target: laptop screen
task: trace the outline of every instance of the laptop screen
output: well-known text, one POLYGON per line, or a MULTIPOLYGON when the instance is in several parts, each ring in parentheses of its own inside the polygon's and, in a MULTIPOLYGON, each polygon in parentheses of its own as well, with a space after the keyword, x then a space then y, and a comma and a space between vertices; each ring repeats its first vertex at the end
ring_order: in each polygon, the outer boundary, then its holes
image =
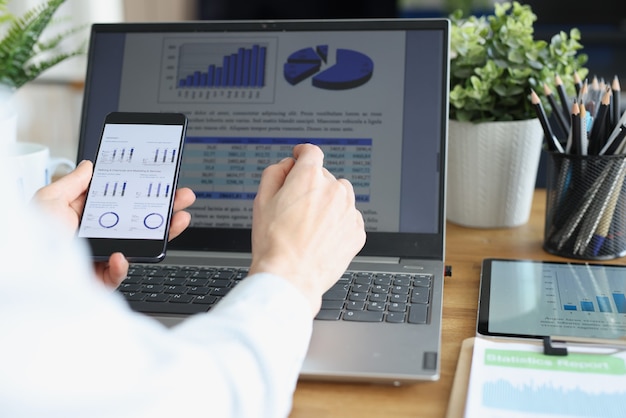
POLYGON ((92 29, 78 158, 94 158, 105 115, 112 111, 177 112, 186 114, 189 121, 179 185, 192 187, 198 199, 191 208, 192 226, 169 248, 214 250, 249 251, 252 204, 264 167, 290 155, 294 145, 304 142, 318 144, 325 153, 325 167, 336 176, 351 180, 368 232, 368 242, 361 254, 435 258, 442 256, 443 241, 448 72, 448 33, 446 20, 394 20, 350 21, 200 22, 156 24, 95 24, 92 29))

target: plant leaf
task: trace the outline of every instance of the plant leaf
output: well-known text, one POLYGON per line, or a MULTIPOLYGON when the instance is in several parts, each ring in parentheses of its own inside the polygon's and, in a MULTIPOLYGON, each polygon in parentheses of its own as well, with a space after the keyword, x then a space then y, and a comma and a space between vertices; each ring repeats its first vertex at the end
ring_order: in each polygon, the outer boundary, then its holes
POLYGON ((5 22, 8 26, 5 35, 0 40, 0 82, 17 88, 37 77, 42 72, 72 56, 84 53, 84 47, 68 52, 64 52, 59 49, 61 42, 69 36, 78 32, 79 28, 70 29, 43 42, 40 41, 41 36, 51 23, 54 15, 65 0, 49 0, 34 7, 27 11, 19 18, 5 13, 7 0, 0 0, 0 10, 3 14, 1 22, 5 22))

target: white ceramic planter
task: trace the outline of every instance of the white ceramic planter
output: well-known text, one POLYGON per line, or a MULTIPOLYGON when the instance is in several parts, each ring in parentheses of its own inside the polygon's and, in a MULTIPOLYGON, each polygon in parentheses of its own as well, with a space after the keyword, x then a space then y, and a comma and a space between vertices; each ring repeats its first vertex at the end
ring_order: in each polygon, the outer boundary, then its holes
POLYGON ((505 122, 490 122, 475 124, 450 120, 449 125, 447 187, 447 220, 466 227, 488 228, 514 227, 526 223, 529 218, 543 138, 543 132, 537 118, 532 120, 505 122))

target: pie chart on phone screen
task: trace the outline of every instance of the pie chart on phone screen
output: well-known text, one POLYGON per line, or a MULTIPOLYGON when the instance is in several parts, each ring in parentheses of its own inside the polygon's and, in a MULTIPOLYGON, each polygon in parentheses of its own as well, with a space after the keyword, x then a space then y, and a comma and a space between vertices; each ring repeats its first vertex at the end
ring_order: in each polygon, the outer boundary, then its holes
POLYGON ((284 77, 289 84, 295 85, 309 79, 314 87, 327 90, 344 90, 358 87, 368 82, 373 74, 374 64, 372 59, 363 53, 349 49, 337 48, 335 54, 335 64, 328 64, 329 45, 318 45, 318 46, 305 48, 292 53, 284 64, 284 77))

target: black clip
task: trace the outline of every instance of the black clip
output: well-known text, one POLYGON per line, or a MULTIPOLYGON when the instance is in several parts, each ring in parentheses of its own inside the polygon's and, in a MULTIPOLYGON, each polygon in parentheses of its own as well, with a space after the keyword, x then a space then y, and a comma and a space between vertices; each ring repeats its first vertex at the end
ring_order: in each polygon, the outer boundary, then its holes
POLYGON ((554 347, 550 336, 543 336, 543 345, 544 349, 543 353, 546 355, 559 356, 567 356, 568 352, 566 347, 554 347))

